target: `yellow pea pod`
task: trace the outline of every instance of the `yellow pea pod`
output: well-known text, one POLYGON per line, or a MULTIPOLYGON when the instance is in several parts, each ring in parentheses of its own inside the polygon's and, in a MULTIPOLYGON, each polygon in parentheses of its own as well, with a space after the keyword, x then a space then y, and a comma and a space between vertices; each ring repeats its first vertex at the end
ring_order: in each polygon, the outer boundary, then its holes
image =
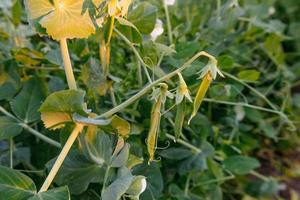
POLYGON ((166 84, 161 84, 161 92, 152 110, 151 117, 151 123, 150 128, 148 133, 147 142, 147 148, 149 156, 149 159, 148 164, 152 161, 154 160, 154 155, 157 145, 158 134, 160 125, 161 113, 160 113, 162 105, 166 96, 167 88, 168 88, 166 84))
MULTIPOLYGON (((159 132, 160 120, 161 115, 160 112, 160 108, 157 112, 156 108, 152 113, 151 120, 151 126, 148 134, 147 141, 147 146, 149 157, 149 163, 154 160, 154 154, 157 146, 158 130, 159 132)), ((159 107, 160 107, 160 105, 156 106, 159 107)))
POLYGON ((191 121, 196 114, 199 109, 207 91, 212 81, 212 77, 210 72, 208 72, 203 78, 203 79, 200 86, 199 87, 197 94, 194 101, 193 107, 193 111, 190 118, 188 122, 189 125, 191 121))
POLYGON ((107 46, 104 39, 101 40, 100 51, 100 56, 101 64, 105 77, 107 77, 109 72, 110 58, 110 46, 107 46))

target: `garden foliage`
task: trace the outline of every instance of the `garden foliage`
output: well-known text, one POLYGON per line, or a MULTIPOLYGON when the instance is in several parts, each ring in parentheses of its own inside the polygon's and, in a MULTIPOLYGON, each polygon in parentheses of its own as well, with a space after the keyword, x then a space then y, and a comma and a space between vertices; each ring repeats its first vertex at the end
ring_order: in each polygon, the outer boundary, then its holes
POLYGON ((165 200, 278 199, 300 199, 299 125, 300 117, 300 1, 293 0, 93 0, 0 0, 0 200, 98 200, 139 199, 144 200, 161 199, 165 200))

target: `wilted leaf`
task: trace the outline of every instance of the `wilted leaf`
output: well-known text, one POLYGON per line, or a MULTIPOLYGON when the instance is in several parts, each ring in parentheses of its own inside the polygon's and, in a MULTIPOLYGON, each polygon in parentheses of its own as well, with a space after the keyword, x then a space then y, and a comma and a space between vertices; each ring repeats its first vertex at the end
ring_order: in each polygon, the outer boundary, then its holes
POLYGON ((114 115, 111 120, 111 124, 112 128, 116 130, 119 135, 126 138, 127 137, 129 136, 130 130, 130 124, 125 120, 121 118, 116 115, 114 115))

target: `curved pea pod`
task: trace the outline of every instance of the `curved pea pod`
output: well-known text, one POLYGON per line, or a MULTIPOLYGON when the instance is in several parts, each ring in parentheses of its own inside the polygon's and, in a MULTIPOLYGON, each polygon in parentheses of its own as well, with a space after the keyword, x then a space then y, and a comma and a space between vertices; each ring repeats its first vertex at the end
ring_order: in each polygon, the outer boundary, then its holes
POLYGON ((147 142, 147 148, 149 156, 149 160, 148 163, 149 163, 154 160, 154 155, 157 145, 157 141, 159 129, 160 125, 161 113, 160 113, 162 105, 165 102, 167 95, 168 90, 167 92, 168 87, 166 84, 162 83, 160 85, 160 93, 153 96, 154 100, 156 96, 158 96, 156 101, 153 107, 151 115, 151 123, 150 128, 148 133, 147 142))
POLYGON ((177 105, 177 109, 176 113, 174 129, 175 135, 175 141, 177 141, 180 137, 182 133, 182 129, 183 125, 186 112, 186 103, 184 99, 180 104, 177 105))
POLYGON ((193 107, 193 111, 190 118, 188 122, 189 125, 191 121, 196 114, 199 109, 207 91, 212 81, 212 77, 210 72, 208 72, 203 78, 203 79, 200 85, 196 96, 194 102, 193 107))

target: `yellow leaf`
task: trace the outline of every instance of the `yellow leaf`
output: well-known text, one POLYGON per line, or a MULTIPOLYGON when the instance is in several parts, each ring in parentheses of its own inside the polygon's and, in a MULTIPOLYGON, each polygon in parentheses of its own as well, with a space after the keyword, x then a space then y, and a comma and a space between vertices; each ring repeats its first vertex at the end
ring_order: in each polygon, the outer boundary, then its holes
POLYGON ((118 0, 110 0, 108 4, 108 14, 111 16, 115 16, 117 14, 118 10, 118 0))
POLYGON ((29 15, 30 19, 35 19, 40 17, 54 10, 54 6, 48 1, 50 0, 27 0, 26 3, 27 9, 28 7, 29 15))
POLYGON ((100 6, 100 4, 105 0, 92 0, 94 4, 96 7, 100 6))
POLYGON ((43 122, 45 127, 49 129, 55 130, 56 129, 63 128, 65 126, 64 122, 72 121, 71 116, 65 113, 55 112, 46 112, 41 114, 41 118, 43 122))
POLYGON ((132 2, 132 0, 121 0, 119 5, 121 10, 121 15, 124 16, 127 14, 128 10, 129 7, 132 2))
POLYGON ((129 136, 130 130, 130 124, 125 120, 121 118, 116 115, 115 114, 112 118, 111 124, 112 126, 117 132, 120 136, 125 137, 125 138, 129 136))
POLYGON ((32 17, 39 17, 45 15, 40 21, 40 24, 45 28, 47 32, 53 39, 58 40, 65 38, 71 39, 74 38, 87 38, 90 34, 95 33, 95 28, 89 15, 87 11, 82 15, 83 0, 54 0, 54 6, 49 5, 45 2, 49 0, 28 0, 28 4, 27 6, 32 17))

